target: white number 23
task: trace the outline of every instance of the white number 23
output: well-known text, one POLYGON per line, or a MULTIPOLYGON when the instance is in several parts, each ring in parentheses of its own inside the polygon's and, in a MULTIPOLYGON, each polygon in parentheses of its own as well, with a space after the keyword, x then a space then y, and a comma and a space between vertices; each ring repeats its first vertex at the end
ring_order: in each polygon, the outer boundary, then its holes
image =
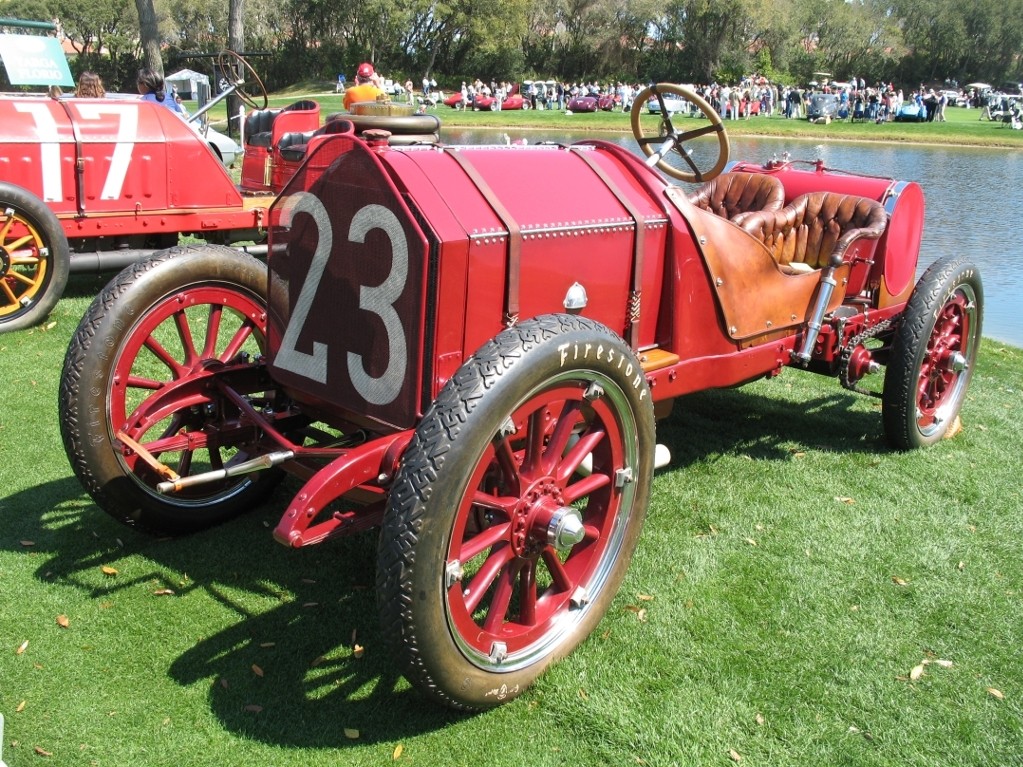
MULTIPOLYGON (((400 318, 393 305, 405 289, 408 273, 408 245, 400 221, 392 211, 380 204, 369 204, 357 211, 349 226, 348 241, 363 244, 368 233, 375 229, 383 231, 389 239, 391 248, 391 269, 384 281, 376 286, 361 285, 359 289, 359 308, 377 316, 383 325, 387 339, 387 367, 379 377, 373 377, 367 371, 362 355, 347 351, 347 373, 356 391, 370 404, 383 405, 390 403, 397 397, 404 383, 407 363, 407 344, 400 318)), ((312 353, 297 350, 296 345, 302 333, 333 248, 333 234, 329 216, 321 201, 310 193, 303 192, 296 195, 297 199, 282 212, 282 225, 290 226, 295 215, 302 212, 311 216, 317 227, 318 241, 307 276, 294 308, 275 358, 275 366, 323 384, 327 382, 328 344, 314 340, 312 353)))

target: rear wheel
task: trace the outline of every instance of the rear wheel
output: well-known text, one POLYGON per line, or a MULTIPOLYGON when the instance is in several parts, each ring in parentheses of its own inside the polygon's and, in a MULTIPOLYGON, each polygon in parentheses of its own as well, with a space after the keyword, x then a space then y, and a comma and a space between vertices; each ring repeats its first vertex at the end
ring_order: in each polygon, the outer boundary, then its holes
POLYGON ((171 534, 191 532, 215 524, 259 503, 276 477, 270 472, 241 475, 163 495, 156 486, 169 478, 160 464, 185 477, 229 467, 253 457, 257 435, 236 404, 219 394, 209 374, 252 365, 265 350, 267 267, 252 257, 226 247, 207 245, 174 248, 133 264, 120 273, 93 302, 74 335, 65 358, 60 390, 60 423, 63 442, 73 470, 98 505, 118 520, 153 532, 171 534))
POLYGON ((915 287, 893 341, 891 356, 887 367, 882 398, 882 410, 886 437, 895 448, 906 450, 933 444, 944 436, 959 414, 972 375, 981 336, 983 289, 978 269, 965 258, 945 258, 928 268, 915 287))
POLYGON ((577 647, 604 615, 626 572, 648 504, 654 448, 654 423, 649 390, 638 361, 623 341, 601 325, 575 316, 551 315, 526 322, 504 332, 480 349, 450 380, 417 429, 392 488, 380 540, 377 587, 384 632, 394 642, 406 676, 426 694, 450 706, 470 710, 493 707, 522 693, 548 665, 577 647))
POLYGON ((68 279, 70 256, 68 242, 59 221, 50 209, 37 197, 24 189, 8 184, 0 183, 0 332, 23 329, 39 323, 52 311, 63 293, 68 279))

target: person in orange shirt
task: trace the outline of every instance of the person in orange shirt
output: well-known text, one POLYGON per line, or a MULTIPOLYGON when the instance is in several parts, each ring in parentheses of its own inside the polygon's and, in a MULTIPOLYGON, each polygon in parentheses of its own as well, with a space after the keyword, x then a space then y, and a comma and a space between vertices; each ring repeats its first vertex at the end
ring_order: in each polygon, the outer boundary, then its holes
POLYGON ((358 67, 356 75, 356 84, 345 91, 343 105, 346 110, 351 111, 351 105, 355 103, 376 101, 378 97, 384 96, 384 92, 374 83, 375 72, 371 63, 363 63, 358 67))

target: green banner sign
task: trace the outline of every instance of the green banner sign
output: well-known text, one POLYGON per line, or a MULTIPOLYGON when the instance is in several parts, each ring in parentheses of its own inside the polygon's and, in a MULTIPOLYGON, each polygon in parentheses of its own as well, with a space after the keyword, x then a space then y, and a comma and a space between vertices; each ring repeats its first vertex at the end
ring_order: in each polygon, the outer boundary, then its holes
POLYGON ((38 85, 43 86, 56 85, 70 87, 75 85, 59 40, 55 38, 29 35, 0 34, 0 55, 6 68, 11 85, 38 85))

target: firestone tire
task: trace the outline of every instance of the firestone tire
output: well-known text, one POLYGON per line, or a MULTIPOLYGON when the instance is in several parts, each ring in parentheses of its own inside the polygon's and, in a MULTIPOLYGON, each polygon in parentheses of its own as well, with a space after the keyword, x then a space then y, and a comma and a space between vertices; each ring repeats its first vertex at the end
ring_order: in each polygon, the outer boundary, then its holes
POLYGON ((930 445, 942 439, 959 414, 973 371, 981 337, 983 290, 979 270, 966 259, 950 257, 937 261, 927 269, 915 287, 894 338, 891 355, 886 371, 882 399, 882 412, 886 437, 895 449, 908 450, 930 445))
POLYGON ((488 342, 456 372, 424 416, 406 452, 392 488, 379 541, 377 596, 384 633, 394 646, 403 674, 425 695, 455 709, 470 711, 493 707, 520 695, 544 670, 583 641, 605 614, 627 570, 648 507, 656 435, 650 392, 639 362, 624 341, 599 323, 568 315, 548 315, 514 326, 488 342))
POLYGON ((244 437, 231 437, 233 406, 213 391, 166 394, 212 367, 256 358, 265 351, 267 269, 259 260, 226 247, 208 245, 171 248, 129 266, 114 278, 92 303, 71 341, 64 362, 59 395, 60 427, 65 450, 75 474, 96 503, 118 521, 155 534, 182 534, 204 529, 260 504, 279 477, 279 471, 247 474, 165 495, 155 489, 163 478, 130 444, 136 443, 183 476, 226 467, 252 456, 239 444, 244 437), (206 439, 221 439, 223 443, 210 446, 206 439))
POLYGON ((57 218, 42 200, 26 190, 8 183, 0 183, 0 332, 19 330, 38 324, 53 310, 62 295, 68 280, 70 261, 70 251, 66 236, 57 218))

